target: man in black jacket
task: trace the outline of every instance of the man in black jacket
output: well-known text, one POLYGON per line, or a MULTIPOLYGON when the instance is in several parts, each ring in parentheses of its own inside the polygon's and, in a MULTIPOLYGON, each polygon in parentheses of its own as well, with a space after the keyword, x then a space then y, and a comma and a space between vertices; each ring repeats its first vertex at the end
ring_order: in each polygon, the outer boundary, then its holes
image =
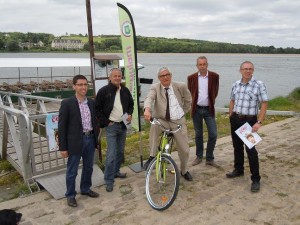
POLYGON ((82 195, 86 195, 90 197, 98 197, 99 194, 91 190, 94 155, 95 148, 97 147, 97 138, 98 136, 96 119, 94 105, 94 100, 86 98, 86 95, 88 87, 88 83, 86 77, 82 75, 76 75, 73 79, 73 88, 75 91, 75 96, 63 100, 60 107, 59 112, 58 130, 59 148, 62 157, 66 158, 68 157, 66 177, 66 182, 67 190, 65 195, 69 206, 74 207, 78 206, 75 197, 76 197, 75 182, 81 157, 82 157, 83 165, 81 177, 80 189, 82 195))
POLYGON ((120 170, 121 165, 124 159, 124 150, 126 138, 126 134, 127 128, 123 121, 123 117, 127 114, 127 122, 131 122, 134 105, 133 99, 129 89, 121 84, 122 76, 121 70, 117 68, 113 68, 110 72, 109 79, 110 79, 110 83, 99 90, 96 97, 96 116, 98 120, 99 124, 101 128, 105 127, 106 131, 107 148, 105 168, 104 175, 104 179, 106 183, 106 191, 109 192, 113 191, 114 178, 125 178, 127 173, 121 173, 120 170))

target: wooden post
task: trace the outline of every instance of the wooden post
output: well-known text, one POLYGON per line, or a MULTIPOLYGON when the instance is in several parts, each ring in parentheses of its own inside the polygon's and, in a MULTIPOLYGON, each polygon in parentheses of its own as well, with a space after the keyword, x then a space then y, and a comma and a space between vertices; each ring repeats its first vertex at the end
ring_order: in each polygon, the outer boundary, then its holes
POLYGON ((96 96, 95 89, 95 85, 93 71, 93 65, 92 61, 94 56, 94 50, 93 35, 92 26, 91 9, 90 0, 86 0, 86 4, 87 20, 88 29, 89 43, 90 56, 91 70, 91 81, 93 85, 94 91, 94 96, 96 96))
POLYGON ((7 159, 7 151, 8 135, 8 125, 6 116, 6 112, 2 112, 3 114, 3 126, 2 147, 2 151, 1 156, 2 154, 2 159, 5 160, 7 159))
MULTIPOLYGON (((86 4, 87 20, 88 29, 89 41, 90 58, 91 68, 91 81, 93 85, 93 89, 94 97, 95 97, 97 93, 96 94, 95 82, 93 72, 93 62, 92 62, 94 55, 94 50, 93 35, 92 26, 91 9, 90 0, 86 0, 86 4)), ((100 162, 102 163, 102 158, 101 141, 101 136, 98 141, 98 145, 99 157, 100 162)), ((100 131, 101 133, 101 128, 100 131)))

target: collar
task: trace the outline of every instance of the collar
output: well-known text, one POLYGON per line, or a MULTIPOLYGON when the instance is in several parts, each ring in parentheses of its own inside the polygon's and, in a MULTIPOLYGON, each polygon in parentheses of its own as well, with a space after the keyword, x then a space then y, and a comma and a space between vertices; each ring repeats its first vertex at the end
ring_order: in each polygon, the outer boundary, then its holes
POLYGON ((113 84, 112 84, 110 81, 108 85, 115 91, 121 90, 122 86, 122 84, 120 84, 119 90, 118 87, 113 84))
POLYGON ((172 89, 172 81, 169 86, 170 87, 166 87, 164 86, 160 83, 161 88, 163 89, 167 88, 172 89))
POLYGON ((239 81, 239 84, 242 85, 249 85, 247 84, 252 85, 255 81, 256 80, 252 77, 247 83, 243 83, 242 81, 242 77, 239 81))
POLYGON ((81 101, 75 96, 79 104, 86 104, 87 102, 87 97, 85 97, 83 101, 81 101))
POLYGON ((199 71, 198 73, 198 79, 199 77, 206 78, 208 77, 208 69, 207 72, 205 76, 203 77, 200 73, 199 71))

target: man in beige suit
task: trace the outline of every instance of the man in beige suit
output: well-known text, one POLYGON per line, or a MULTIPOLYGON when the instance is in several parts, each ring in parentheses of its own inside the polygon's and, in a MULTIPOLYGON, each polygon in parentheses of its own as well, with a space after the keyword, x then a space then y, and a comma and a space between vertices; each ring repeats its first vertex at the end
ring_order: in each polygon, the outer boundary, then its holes
MULTIPOLYGON (((148 94, 144 102, 144 116, 145 120, 149 121, 151 117, 159 119, 163 126, 175 129, 178 124, 182 125, 182 129, 178 132, 174 134, 174 136, 180 160, 181 175, 188 181, 192 181, 192 177, 187 168, 187 164, 189 156, 189 149, 186 122, 184 115, 190 110, 192 100, 191 95, 185 83, 172 82, 172 74, 167 67, 163 67, 158 70, 158 78, 160 82, 152 85, 148 94)), ((147 169, 151 160, 155 157, 158 146, 158 138, 161 132, 159 125, 151 125, 150 132, 150 156, 148 160, 144 165, 144 169, 147 169)))

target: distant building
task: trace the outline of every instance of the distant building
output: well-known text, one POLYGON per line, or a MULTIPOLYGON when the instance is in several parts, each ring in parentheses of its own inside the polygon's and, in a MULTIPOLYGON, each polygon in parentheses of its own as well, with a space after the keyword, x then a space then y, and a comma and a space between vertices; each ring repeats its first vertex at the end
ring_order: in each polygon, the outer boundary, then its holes
POLYGON ((23 49, 30 49, 34 46, 32 42, 25 42, 23 43, 19 43, 19 47, 23 49))
POLYGON ((44 47, 44 43, 41 41, 37 42, 39 43, 27 42, 19 43, 19 47, 23 49, 30 49, 34 47, 36 48, 43 47, 44 47))
POLYGON ((84 45, 84 44, 81 40, 69 39, 54 39, 51 44, 51 48, 60 49, 83 49, 84 45))

